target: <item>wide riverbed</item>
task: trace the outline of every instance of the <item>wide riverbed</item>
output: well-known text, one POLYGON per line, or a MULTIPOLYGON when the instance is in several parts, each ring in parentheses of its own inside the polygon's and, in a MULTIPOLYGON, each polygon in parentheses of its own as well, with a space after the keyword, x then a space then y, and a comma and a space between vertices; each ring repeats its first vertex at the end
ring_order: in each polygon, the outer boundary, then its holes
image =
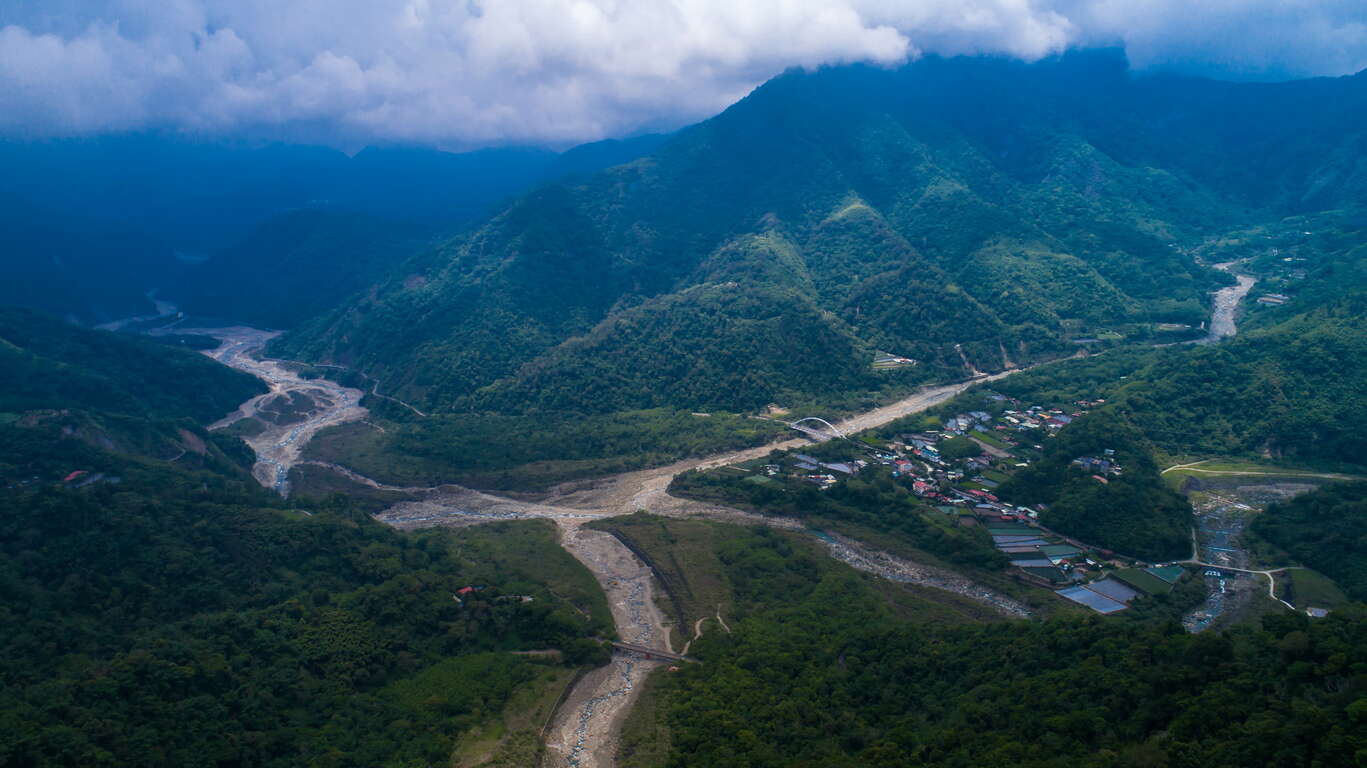
POLYGON ((270 391, 245 402, 235 411, 209 427, 214 430, 226 428, 244 419, 254 418, 262 431, 244 434, 243 438, 254 451, 257 459, 253 474, 261 484, 286 496, 289 491, 288 476, 291 468, 300 461, 303 449, 316 433, 324 428, 366 418, 368 410, 359 405, 363 392, 322 378, 308 379, 302 377, 286 363, 256 356, 278 332, 238 326, 229 328, 178 329, 178 333, 210 336, 220 341, 220 346, 205 353, 219 362, 257 377, 267 384, 270 391))
MULTIPOLYGON (((1197 342, 1205 344, 1211 343, 1236 335, 1237 331, 1236 318, 1242 301, 1256 282, 1256 278, 1246 275, 1235 275, 1236 284, 1221 289, 1215 293, 1211 320, 1207 336, 1197 342)), ((1228 262, 1213 266, 1223 271, 1230 272, 1237 262, 1228 262)))

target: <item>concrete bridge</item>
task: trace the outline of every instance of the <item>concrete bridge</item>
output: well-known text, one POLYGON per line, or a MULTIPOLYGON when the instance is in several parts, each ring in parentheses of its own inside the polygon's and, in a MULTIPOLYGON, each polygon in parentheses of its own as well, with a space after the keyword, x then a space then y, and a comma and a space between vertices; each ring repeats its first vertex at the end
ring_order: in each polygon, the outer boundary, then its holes
POLYGON ((689 663, 700 663, 696 659, 662 650, 624 642, 613 642, 612 645, 615 650, 627 651, 643 655, 648 659, 658 659, 689 663))

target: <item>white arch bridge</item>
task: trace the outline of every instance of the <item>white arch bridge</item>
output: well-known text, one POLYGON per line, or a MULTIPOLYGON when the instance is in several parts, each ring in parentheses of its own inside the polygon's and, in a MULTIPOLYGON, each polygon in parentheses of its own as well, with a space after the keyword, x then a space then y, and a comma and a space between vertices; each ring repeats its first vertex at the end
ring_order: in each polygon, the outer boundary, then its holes
POLYGON ((827 421, 818 417, 806 417, 793 422, 785 422, 787 426, 802 433, 811 439, 818 442, 824 442, 833 438, 848 439, 848 437, 836 427, 827 421), (819 426, 812 426, 811 422, 819 426))

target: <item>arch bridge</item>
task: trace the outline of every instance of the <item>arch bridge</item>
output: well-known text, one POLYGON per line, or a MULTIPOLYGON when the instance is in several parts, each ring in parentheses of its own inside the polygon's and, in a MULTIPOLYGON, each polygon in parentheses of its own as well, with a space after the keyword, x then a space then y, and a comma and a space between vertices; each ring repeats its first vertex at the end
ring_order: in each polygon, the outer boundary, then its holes
POLYGON ((846 435, 831 423, 819 417, 806 417, 793 422, 784 422, 791 428, 802 433, 817 442, 823 442, 835 437, 842 439, 849 439, 846 435), (825 428, 824 431, 808 423, 814 423, 825 428))

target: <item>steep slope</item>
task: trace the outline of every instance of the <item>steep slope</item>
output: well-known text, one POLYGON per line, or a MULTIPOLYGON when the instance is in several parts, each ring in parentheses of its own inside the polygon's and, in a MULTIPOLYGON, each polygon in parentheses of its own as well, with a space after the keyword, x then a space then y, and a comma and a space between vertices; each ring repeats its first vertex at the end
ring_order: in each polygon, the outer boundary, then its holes
MULTIPOLYGON (((0 640, 0 763, 37 766, 107 763, 248 766, 430 764, 447 762, 461 735, 496 718, 513 695, 553 698, 580 663, 602 660, 594 637, 610 628, 608 609, 592 576, 558 545, 552 524, 521 521, 458 534, 401 535, 338 498, 322 503, 288 501, 260 487, 250 474, 251 452, 238 440, 199 426, 262 389, 260 382, 182 348, 68 325, 30 312, 6 308, 0 312, 0 615, 8 629, 0 640), (563 652, 546 659, 511 652, 549 648, 563 652), (476 593, 452 599, 468 585, 481 585, 476 593)), ((533 744, 520 764, 534 763, 534 729, 515 738, 533 744)))
MULTIPOLYGON (((7 307, 0 308, 0 439, 0 478, 6 481, 56 480, 74 470, 110 471, 120 454, 176 459, 190 466, 218 465, 227 460, 221 447, 200 427, 235 409, 243 401, 266 390, 258 379, 225 367, 192 351, 142 339, 76 327, 29 310, 7 307)), ((225 448, 238 452, 236 444, 225 448)))
POLYGON ((188 418, 203 422, 213 421, 237 407, 241 401, 266 390, 258 379, 227 368, 194 352, 138 338, 79 328, 33 311, 0 306, 0 412, 18 413, 31 410, 76 408, 142 418, 188 418))
POLYGON ((450 236, 510 197, 562 176, 590 173, 640 156, 660 143, 662 135, 596 143, 558 154, 549 150, 511 147, 459 153, 410 148, 366 148, 351 158, 335 150, 309 146, 216 144, 153 134, 38 141, 0 140, 0 158, 9 182, 0 193, 0 263, 10 280, 0 287, 0 302, 26 305, 93 323, 152 312, 149 290, 178 299, 188 312, 288 326, 326 309, 372 282, 431 238, 450 236), (362 276, 355 279, 329 279, 351 273, 362 276))
POLYGON ((327 311, 382 279, 389 271, 426 245, 429 230, 416 224, 361 214, 302 210, 281 214, 261 224, 239 243, 216 254, 203 263, 180 270, 177 280, 160 293, 193 315, 228 319, 264 328, 289 328, 327 311))
MULTIPOLYGON (((943 375, 959 374, 964 358, 977 370, 995 370, 1067 351, 1073 337, 1141 335, 1154 322, 1200 324, 1207 313, 1205 292, 1228 278, 1205 271, 1172 242, 1187 243, 1214 229, 1308 204, 1333 204, 1356 194, 1354 171, 1330 176, 1310 172, 1355 145, 1356 125, 1335 121, 1362 108, 1367 87, 1363 77, 1273 85, 1237 85, 1199 80, 1132 77, 1104 52, 1031 65, 984 59, 926 60, 894 72, 854 67, 784 75, 712 120, 680 132, 647 158, 517 200, 475 232, 434 250, 384 288, 280 341, 280 352, 354 365, 431 409, 550 407, 591 411, 649 402, 682 407, 750 408, 759 395, 754 389, 701 396, 712 370, 617 364, 629 337, 644 348, 681 349, 680 336, 697 330, 695 301, 667 298, 698 286, 731 281, 778 316, 798 318, 809 307, 832 314, 852 339, 834 368, 852 371, 875 348, 915 357, 943 375), (770 231, 782 231, 788 255, 784 275, 806 275, 795 283, 750 261, 721 264, 715 254, 770 231), (631 318, 667 308, 681 315, 675 331, 636 329, 631 318), (1252 186, 1241 164, 1272 151, 1252 186), (1255 112, 1277 115, 1239 133, 1237 117, 1255 112), (1313 146, 1295 136, 1310 129, 1334 133, 1313 146), (540 398, 548 386, 594 395, 540 398), (658 377, 680 379, 642 400, 658 377), (520 396, 490 399, 484 388, 520 396)), ((837 387, 799 371, 767 370, 764 392, 806 396, 872 386, 866 375, 846 376, 837 387)), ((776 345, 770 361, 791 353, 788 345, 776 345)))

